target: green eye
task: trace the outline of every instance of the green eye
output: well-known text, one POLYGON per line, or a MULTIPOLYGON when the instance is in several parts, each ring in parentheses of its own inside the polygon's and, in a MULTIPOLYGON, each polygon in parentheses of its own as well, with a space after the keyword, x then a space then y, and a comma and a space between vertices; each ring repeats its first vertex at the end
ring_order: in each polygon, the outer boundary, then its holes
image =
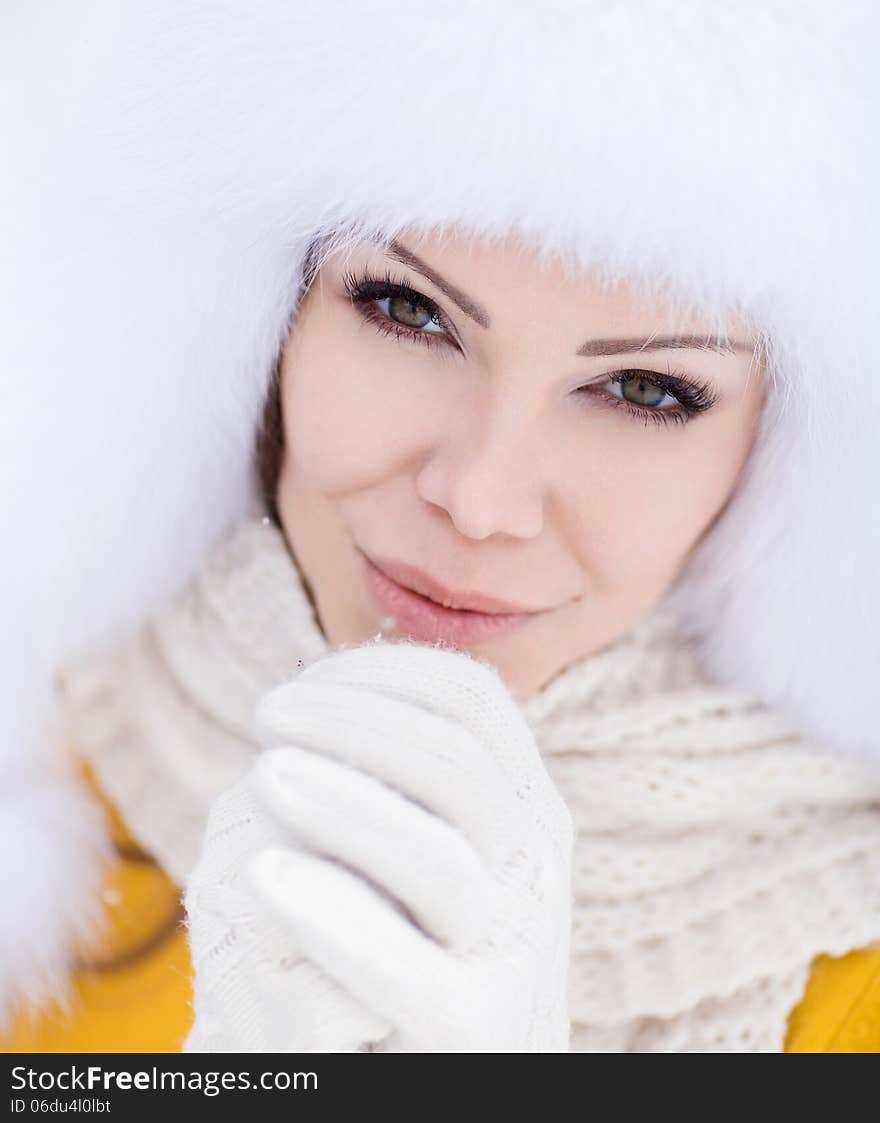
POLYGON ((604 387, 597 383, 582 387, 578 395, 586 400, 597 398, 619 409, 623 409, 635 419, 658 424, 682 423, 712 408, 718 400, 718 396, 709 383, 695 380, 679 372, 660 372, 632 368, 609 375, 604 387))
POLYGON ((388 299, 388 316, 405 326, 413 328, 422 328, 433 322, 437 323, 436 318, 430 309, 425 306, 414 302, 403 296, 393 296, 388 299))
POLYGON ((428 347, 449 347, 458 350, 454 337, 441 310, 431 299, 408 285, 392 280, 389 274, 384 279, 367 275, 360 277, 347 273, 343 279, 344 287, 352 303, 362 318, 376 327, 379 332, 393 338, 398 344, 402 340, 428 347))
POLYGON ((667 392, 653 382, 637 373, 624 379, 620 379, 617 383, 621 388, 623 399, 639 406, 656 407, 668 396, 667 392))

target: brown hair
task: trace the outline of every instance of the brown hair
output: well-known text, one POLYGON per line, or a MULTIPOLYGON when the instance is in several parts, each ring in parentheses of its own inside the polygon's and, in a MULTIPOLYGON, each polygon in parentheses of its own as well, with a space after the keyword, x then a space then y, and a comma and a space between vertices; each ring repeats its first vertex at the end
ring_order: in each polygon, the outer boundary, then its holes
MULTIPOLYGON (((281 524, 276 505, 277 488, 284 450, 284 434, 281 398, 281 371, 284 348, 282 343, 270 377, 261 422, 257 433, 254 450, 254 463, 267 513, 279 528, 281 524)), ((301 282, 285 335, 285 343, 297 312, 316 277, 320 266, 319 253, 323 238, 317 237, 310 243, 304 258, 301 282)))
POLYGON ((280 385, 282 352, 278 355, 271 376, 261 423, 257 435, 254 453, 255 465, 263 499, 268 516, 280 527, 280 523, 276 503, 277 485, 280 472, 284 446, 280 385))

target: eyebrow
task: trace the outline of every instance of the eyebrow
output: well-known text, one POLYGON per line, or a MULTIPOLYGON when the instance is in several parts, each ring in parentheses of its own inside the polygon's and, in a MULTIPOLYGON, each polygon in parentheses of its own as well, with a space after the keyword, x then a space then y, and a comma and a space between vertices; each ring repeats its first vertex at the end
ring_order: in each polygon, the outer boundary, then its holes
POLYGON ((715 351, 722 354, 732 354, 739 350, 748 353, 754 352, 755 345, 736 340, 725 342, 717 337, 689 334, 691 335, 654 337, 647 340, 634 338, 587 340, 575 353, 580 356, 593 357, 642 352, 649 352, 667 349, 680 350, 690 349, 715 351))
MULTIPOLYGON (((650 352, 669 349, 678 350, 711 350, 723 354, 732 354, 738 351, 752 353, 756 345, 736 340, 724 342, 719 337, 690 334, 674 336, 656 336, 647 340, 638 338, 613 338, 588 340, 577 349, 575 354, 582 357, 603 357, 640 352, 650 352)), ((409 249, 394 238, 385 250, 386 254, 417 271, 430 281, 481 327, 489 328, 492 319, 485 307, 446 279, 409 249)))
POLYGON ((484 306, 450 283, 414 253, 393 239, 385 253, 409 266, 430 280, 433 284, 458 305, 458 307, 483 328, 488 328, 492 320, 484 306))

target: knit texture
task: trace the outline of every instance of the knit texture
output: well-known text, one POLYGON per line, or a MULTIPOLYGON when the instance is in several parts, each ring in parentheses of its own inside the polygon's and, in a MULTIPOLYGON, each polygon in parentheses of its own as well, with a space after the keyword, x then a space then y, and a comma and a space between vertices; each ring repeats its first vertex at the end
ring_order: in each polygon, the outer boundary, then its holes
MULTIPOLYGON (((573 1051, 781 1051, 789 1013, 800 998, 815 955, 838 955, 880 939, 880 768, 811 743, 752 695, 710 681, 667 610, 659 606, 613 644, 566 669, 521 706, 553 780, 574 818, 573 909, 569 995, 573 1051)), ((207 557, 189 587, 131 636, 71 662, 63 670, 63 703, 72 738, 139 841, 182 886, 197 860, 210 806, 219 793, 246 772, 259 748, 252 719, 259 697, 329 650, 282 532, 256 506, 207 557)))
POLYGON ((260 700, 256 722, 263 751, 242 781, 222 793, 211 809, 201 857, 189 878, 185 900, 194 969, 194 1023, 186 1051, 233 1051, 330 1051, 439 1052, 566 1052, 570 1035, 567 987, 570 953, 572 817, 544 765, 531 729, 496 669, 460 651, 421 643, 367 641, 322 657, 260 700), (295 948, 307 962, 290 961, 295 948))

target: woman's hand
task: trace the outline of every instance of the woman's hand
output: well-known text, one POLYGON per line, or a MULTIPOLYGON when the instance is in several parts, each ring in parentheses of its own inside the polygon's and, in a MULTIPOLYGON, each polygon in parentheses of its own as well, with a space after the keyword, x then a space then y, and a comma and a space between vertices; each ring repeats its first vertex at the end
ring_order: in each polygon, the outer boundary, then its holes
MULTIPOLYGON (((232 851, 206 878, 223 882, 211 944, 222 943, 224 921, 242 945, 254 945, 280 1039, 327 1051, 371 1047, 379 1051, 568 1051, 567 983, 570 935, 571 816, 546 771, 525 719, 495 670, 458 651, 405 642, 368 644, 335 652, 308 667, 297 679, 266 694, 256 711, 257 731, 267 749, 233 797, 238 822, 245 799, 247 825, 233 830, 232 851)), ((187 905, 195 911, 213 898, 201 864, 190 883, 187 905)), ((224 816, 220 799, 206 837, 206 847, 227 846, 217 828, 224 816)), ((244 952, 239 973, 248 973, 253 954, 244 952)), ((259 1017, 259 1001, 250 1001, 249 1018, 259 1017)), ((195 948, 198 993, 200 962, 195 948)))

